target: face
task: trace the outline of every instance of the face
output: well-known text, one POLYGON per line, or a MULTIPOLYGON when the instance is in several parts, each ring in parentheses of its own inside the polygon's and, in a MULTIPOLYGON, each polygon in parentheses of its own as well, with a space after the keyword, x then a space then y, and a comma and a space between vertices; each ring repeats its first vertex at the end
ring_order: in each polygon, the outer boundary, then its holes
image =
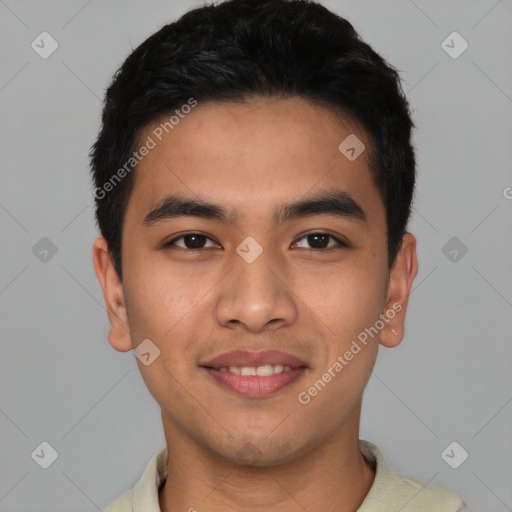
POLYGON ((295 459, 358 423, 362 393, 374 366, 379 340, 390 347, 401 340, 407 297, 416 271, 413 238, 403 247, 391 274, 388 269, 385 210, 367 164, 372 141, 356 123, 298 98, 279 100, 254 98, 244 104, 216 103, 200 104, 165 133, 155 121, 140 134, 141 145, 150 137, 156 144, 137 166, 135 183, 126 212, 122 236, 123 283, 118 281, 99 240, 95 248, 95 262, 113 325, 108 338, 116 350, 130 350, 151 339, 149 360, 160 350, 160 355, 149 364, 137 363, 150 392, 161 406, 164 425, 218 455, 241 464, 254 451, 260 464, 271 465, 295 459), (351 150, 340 152, 339 145, 351 134, 367 148, 355 160, 351 150))

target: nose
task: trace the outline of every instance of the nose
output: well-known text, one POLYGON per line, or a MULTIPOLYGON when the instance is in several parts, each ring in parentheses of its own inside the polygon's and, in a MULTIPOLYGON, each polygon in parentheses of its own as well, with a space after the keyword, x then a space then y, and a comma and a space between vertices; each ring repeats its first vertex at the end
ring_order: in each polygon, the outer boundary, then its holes
POLYGON ((222 282, 216 307, 217 320, 220 325, 231 328, 241 326, 252 333, 256 333, 269 328, 275 329, 292 324, 296 321, 298 311, 293 292, 288 283, 286 272, 267 249, 254 261, 249 263, 237 255, 234 259, 235 266, 222 282))

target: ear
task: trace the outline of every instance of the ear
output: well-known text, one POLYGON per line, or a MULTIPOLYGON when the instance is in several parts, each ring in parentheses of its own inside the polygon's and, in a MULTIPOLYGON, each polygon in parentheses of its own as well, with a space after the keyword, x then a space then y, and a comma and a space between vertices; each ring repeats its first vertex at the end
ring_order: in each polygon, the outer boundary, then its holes
POLYGON ((416 238, 411 233, 406 233, 403 238, 401 246, 390 272, 385 309, 385 315, 389 319, 382 329, 380 336, 380 343, 384 346, 390 348, 397 346, 402 340, 404 336, 406 311, 413 282, 417 274, 418 266, 416 251, 416 238))
POLYGON ((110 323, 110 329, 108 335, 109 342, 114 349, 121 352, 125 352, 131 350, 133 346, 129 331, 129 327, 122 283, 113 265, 110 251, 106 239, 102 237, 98 237, 93 244, 93 259, 96 274, 101 286, 110 323))

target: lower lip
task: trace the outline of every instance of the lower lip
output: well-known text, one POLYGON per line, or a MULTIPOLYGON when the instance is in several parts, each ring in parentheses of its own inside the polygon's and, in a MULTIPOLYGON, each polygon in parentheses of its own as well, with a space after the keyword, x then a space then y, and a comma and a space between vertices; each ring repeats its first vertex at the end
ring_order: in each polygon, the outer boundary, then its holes
POLYGON ((204 368, 213 378, 217 382, 221 384, 224 389, 228 389, 240 395, 248 397, 266 397, 274 394, 298 380, 304 373, 306 369, 305 367, 292 369, 289 371, 285 371, 267 376, 244 376, 235 374, 228 371, 222 371, 210 368, 204 368))

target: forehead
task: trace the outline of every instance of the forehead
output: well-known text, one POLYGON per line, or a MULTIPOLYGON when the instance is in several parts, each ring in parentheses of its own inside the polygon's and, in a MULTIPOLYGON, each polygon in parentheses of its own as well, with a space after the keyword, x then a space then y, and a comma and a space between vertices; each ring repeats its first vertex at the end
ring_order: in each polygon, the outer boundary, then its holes
POLYGON ((167 115, 147 125, 138 138, 138 146, 153 146, 137 165, 135 181, 126 216, 127 221, 132 214, 141 220, 155 204, 172 192, 223 204, 227 212, 237 219, 258 215, 275 218, 273 206, 313 194, 317 190, 345 190, 360 204, 364 204, 369 217, 384 216, 384 208, 370 172, 368 162, 372 145, 369 137, 356 122, 329 109, 298 98, 279 99, 255 98, 243 103, 211 102, 197 105, 188 114, 167 115))

